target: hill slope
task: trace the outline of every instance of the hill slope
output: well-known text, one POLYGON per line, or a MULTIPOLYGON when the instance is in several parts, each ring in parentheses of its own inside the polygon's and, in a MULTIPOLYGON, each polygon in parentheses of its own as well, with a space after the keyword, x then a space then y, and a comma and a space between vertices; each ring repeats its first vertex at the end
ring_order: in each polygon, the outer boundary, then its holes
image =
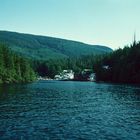
POLYGON ((14 32, 4 31, 0 31, 0 42, 3 42, 8 44, 11 49, 27 57, 36 59, 41 60, 54 59, 68 57, 77 57, 83 55, 98 54, 107 53, 112 51, 113 50, 109 48, 104 46, 96 45, 90 45, 79 42, 63 39, 56 38, 50 37, 42 36, 27 34, 20 33, 14 32))

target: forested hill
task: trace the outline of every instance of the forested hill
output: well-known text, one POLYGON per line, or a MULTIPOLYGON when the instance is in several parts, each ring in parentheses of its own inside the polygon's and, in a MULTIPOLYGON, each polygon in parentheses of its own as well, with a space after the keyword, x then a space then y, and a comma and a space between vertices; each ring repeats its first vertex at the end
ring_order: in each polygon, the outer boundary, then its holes
POLYGON ((68 40, 50 37, 34 35, 20 33, 5 31, 0 31, 0 42, 6 43, 11 49, 27 57, 33 58, 39 60, 44 60, 62 58, 73 57, 77 57, 82 55, 99 54, 107 53, 112 51, 113 50, 109 48, 104 46, 96 45, 90 45, 79 42, 68 40))

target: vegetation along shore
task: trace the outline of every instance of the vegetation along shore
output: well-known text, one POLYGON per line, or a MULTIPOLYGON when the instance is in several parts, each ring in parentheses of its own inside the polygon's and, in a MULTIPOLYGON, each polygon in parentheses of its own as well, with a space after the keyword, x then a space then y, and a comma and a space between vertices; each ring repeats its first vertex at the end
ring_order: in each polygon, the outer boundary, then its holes
MULTIPOLYGON (((67 42, 71 47, 72 43, 76 44, 79 48, 83 48, 84 44, 76 42, 66 41, 68 40, 61 40, 61 45, 60 44, 60 40, 55 38, 55 45, 53 42, 53 38, 43 38, 46 39, 44 43, 48 45, 46 40, 50 39, 49 40, 49 44, 53 44, 50 48, 56 49, 58 43, 61 49, 61 54, 65 54, 65 56, 60 55, 60 50, 59 52, 59 56, 57 52, 57 57, 55 57, 56 54, 47 57, 43 56, 43 52, 40 52, 44 46, 39 50, 37 47, 39 54, 31 53, 32 55, 31 57, 27 52, 26 54, 26 50, 34 52, 35 48, 31 48, 30 37, 37 37, 35 36, 25 35, 26 40, 22 42, 21 40, 14 38, 8 42, 5 37, 5 31, 3 37, 1 33, 0 43, 1 41, 0 48, 0 83, 13 83, 30 82, 35 80, 39 77, 47 77, 50 79, 58 78, 67 74, 71 74, 66 71, 71 69, 72 76, 74 80, 86 80, 91 77, 86 77, 83 73, 84 70, 91 70, 90 74, 94 75, 96 81, 100 81, 120 83, 140 83, 140 46, 140 42, 134 41, 132 45, 126 46, 122 49, 118 49, 112 52, 110 48, 100 47, 100 54, 98 50, 92 54, 88 52, 90 54, 82 55, 78 54, 76 57, 75 51, 71 50, 71 56, 66 55, 66 48, 62 50, 61 46, 66 43, 67 42), (21 49, 15 46, 15 44, 19 45, 25 53, 22 53, 21 49), (41 57, 41 53, 42 55, 42 60, 41 57), (72 52, 74 52, 74 56, 73 54, 72 52)), ((18 39, 19 34, 15 33, 17 36, 18 39)), ((42 37, 39 36, 40 41, 42 37)), ((86 47, 92 49, 89 46, 86 47)), ((41 45, 43 43, 40 43, 40 47, 41 45)), ((32 44, 34 44, 33 42, 32 40, 32 44)), ((96 46, 94 49, 98 47, 96 46)))

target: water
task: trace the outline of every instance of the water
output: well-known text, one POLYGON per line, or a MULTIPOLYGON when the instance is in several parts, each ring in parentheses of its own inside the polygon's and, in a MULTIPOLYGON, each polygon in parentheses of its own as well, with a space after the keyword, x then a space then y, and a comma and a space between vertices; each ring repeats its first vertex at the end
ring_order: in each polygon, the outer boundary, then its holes
POLYGON ((51 140, 91 140, 140 140, 140 86, 124 85, 102 84, 95 83, 91 82, 73 82, 51 81, 41 81, 39 82, 22 85, 14 85, 0 86, 0 140, 6 140, 4 139, 15 140, 40 140, 44 139, 51 140))

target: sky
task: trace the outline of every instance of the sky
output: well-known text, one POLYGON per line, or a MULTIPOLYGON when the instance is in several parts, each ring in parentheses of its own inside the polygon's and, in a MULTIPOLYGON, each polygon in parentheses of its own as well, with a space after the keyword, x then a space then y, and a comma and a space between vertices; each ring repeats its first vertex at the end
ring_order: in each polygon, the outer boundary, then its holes
POLYGON ((132 43, 134 34, 136 31, 136 40, 140 42, 140 0, 0 0, 0 30, 16 31, 17 32, 34 34, 39 35, 43 35, 74 40, 84 42, 90 44, 95 44, 108 46, 114 49, 121 48, 132 43))

